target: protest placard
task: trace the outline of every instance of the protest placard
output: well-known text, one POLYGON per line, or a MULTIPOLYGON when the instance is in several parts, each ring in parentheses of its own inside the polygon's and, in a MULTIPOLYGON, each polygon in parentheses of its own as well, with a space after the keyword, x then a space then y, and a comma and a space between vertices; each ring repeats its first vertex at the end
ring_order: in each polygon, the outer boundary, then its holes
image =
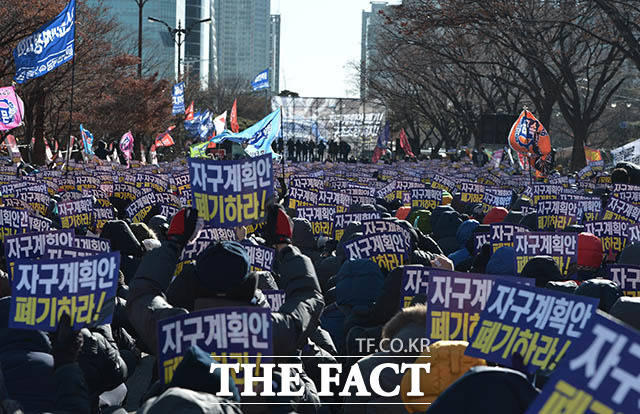
POLYGON ((430 269, 421 265, 409 265, 403 267, 403 274, 400 295, 400 307, 402 308, 409 307, 414 299, 416 295, 422 295, 426 297, 428 289, 428 282, 430 269))
POLYGON ((437 269, 429 269, 429 290, 427 294, 427 329, 426 336, 433 341, 440 340, 461 340, 468 341, 473 333, 479 319, 480 313, 484 309, 495 282, 502 279, 513 280, 531 286, 535 284, 534 279, 524 278, 513 279, 513 276, 502 276, 454 272, 437 269))
POLYGON ((278 312, 280 308, 286 300, 286 294, 284 290, 263 290, 262 292, 265 296, 269 304, 269 307, 272 312, 278 312))
POLYGON ((390 271, 397 267, 405 264, 408 259, 408 249, 406 245, 406 240, 401 233, 380 233, 361 237, 343 244, 346 255, 349 260, 358 259, 369 259, 375 262, 383 271, 390 271))
POLYGON ((532 258, 536 256, 550 256, 557 264, 562 274, 568 275, 570 263, 577 263, 577 244, 578 234, 574 233, 531 232, 527 233, 516 233, 514 236, 514 248, 516 253, 517 267, 518 273, 521 273, 527 262, 532 258))
POLYGON ((233 161, 218 161, 190 158, 189 167, 193 205, 197 208, 199 216, 211 227, 235 227, 257 221, 264 217, 267 203, 274 195, 274 190, 271 153, 253 158, 233 161))
POLYGON ((635 297, 640 296, 640 266, 621 264, 608 265, 606 275, 608 279, 614 281, 622 290, 624 296, 631 296, 635 297))
POLYGON ((275 257, 275 250, 270 248, 253 244, 247 241, 242 243, 244 247, 248 254, 250 261, 251 271, 271 271, 273 266, 273 262, 275 257))
POLYGON ((62 312, 69 314, 73 328, 77 330, 83 327, 110 323, 114 307, 111 303, 117 290, 120 259, 120 252, 116 252, 81 258, 53 260, 22 259, 15 262, 9 320, 9 328, 55 331, 62 312))
POLYGON ((638 382, 640 375, 640 337, 637 331, 620 323, 610 316, 599 311, 590 318, 579 339, 574 341, 538 396, 527 409, 526 414, 547 413, 632 413, 638 412, 640 393, 638 382))
POLYGON ((513 247, 514 234, 519 233, 524 233, 529 231, 526 227, 518 225, 506 223, 495 223, 490 225, 489 238, 492 248, 492 252, 494 252, 500 248, 506 246, 513 247))
MULTIPOLYGON (((212 358, 222 364, 239 363, 243 364, 269 362, 273 353, 272 324, 270 309, 258 307, 235 307, 231 308, 218 308, 184 314, 158 321, 158 344, 157 357, 158 371, 161 383, 166 384, 170 382, 176 368, 182 360, 184 353, 191 347, 196 345, 206 352, 211 354, 212 358)), ((241 390, 245 381, 241 376, 232 371, 233 380, 241 390)))
POLYGON ((503 280, 497 281, 480 316, 477 328, 471 337, 465 354, 508 366, 512 366, 512 354, 519 353, 527 370, 532 373, 539 369, 546 370, 553 370, 573 343, 578 343, 589 319, 593 317, 598 306, 598 299, 568 294, 541 288, 532 287, 503 280))
POLYGON ((62 228, 66 229, 84 226, 88 227, 92 225, 93 209, 94 207, 92 198, 83 198, 76 200, 68 201, 58 204, 58 212, 60 217, 62 228))
POLYGON ((297 207, 297 217, 307 219, 311 225, 313 234, 317 236, 322 235, 332 237, 333 235, 334 218, 337 210, 336 206, 316 206, 312 207, 297 207))
POLYGON ((335 217, 334 228, 335 233, 334 238, 339 241, 341 240, 344 230, 348 225, 349 223, 356 222, 362 222, 366 220, 381 219, 381 213, 377 211, 366 211, 368 212, 350 213, 336 213, 335 217))

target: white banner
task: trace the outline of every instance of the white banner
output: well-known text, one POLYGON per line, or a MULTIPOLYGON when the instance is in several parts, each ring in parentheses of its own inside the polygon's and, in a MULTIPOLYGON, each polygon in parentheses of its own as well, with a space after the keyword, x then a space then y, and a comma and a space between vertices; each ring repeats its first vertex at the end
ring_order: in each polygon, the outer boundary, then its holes
POLYGON ((347 98, 321 98, 289 97, 273 96, 271 101, 273 110, 282 107, 283 134, 285 141, 292 139, 306 141, 311 140, 315 142, 335 140, 343 140, 350 144, 352 153, 358 153, 362 150, 373 150, 380 128, 384 123, 386 115, 386 108, 378 102, 347 98))
POLYGON ((615 165, 620 162, 625 161, 631 162, 636 164, 640 164, 640 139, 632 142, 624 145, 618 148, 611 150, 611 153, 613 157, 613 164, 615 165))

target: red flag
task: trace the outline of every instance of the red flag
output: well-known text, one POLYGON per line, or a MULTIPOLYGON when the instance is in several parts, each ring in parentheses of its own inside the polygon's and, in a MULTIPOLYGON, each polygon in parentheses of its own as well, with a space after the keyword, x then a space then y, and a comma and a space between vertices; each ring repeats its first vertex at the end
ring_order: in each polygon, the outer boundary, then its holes
POLYGON ((377 163, 384 153, 385 150, 382 148, 378 146, 377 145, 374 149, 372 159, 372 163, 377 163))
POLYGON ((405 129, 402 129, 399 135, 400 145, 404 152, 407 156, 415 158, 415 156, 412 151, 408 138, 404 130, 405 129))
POLYGON ((239 132, 239 125, 237 119, 237 99, 236 99, 231 110, 230 119, 230 124, 231 130, 234 134, 239 132))
POLYGON ((155 140, 155 145, 159 147, 166 147, 174 145, 175 143, 173 139, 170 134, 170 133, 175 127, 175 125, 173 125, 168 127, 166 131, 163 133, 158 135, 155 140))
POLYGON ((194 116, 194 102, 192 101, 190 105, 187 108, 185 112, 185 119, 186 121, 190 121, 193 120, 194 116))

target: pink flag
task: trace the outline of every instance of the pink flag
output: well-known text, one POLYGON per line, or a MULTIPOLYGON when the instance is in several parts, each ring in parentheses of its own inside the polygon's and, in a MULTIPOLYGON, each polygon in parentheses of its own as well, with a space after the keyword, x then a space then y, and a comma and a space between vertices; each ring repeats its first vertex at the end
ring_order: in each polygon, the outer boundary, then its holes
POLYGON ((21 154, 18 147, 17 142, 14 136, 10 134, 5 137, 5 144, 7 147, 14 163, 19 163, 21 160, 21 154))
POLYGON ((16 94, 13 86, 0 88, 0 131, 9 130, 17 127, 21 125, 24 112, 24 106, 22 101, 16 94))
POLYGON ((129 131, 123 135, 120 140, 119 147, 123 153, 128 163, 130 159, 131 161, 134 141, 131 131, 129 131))

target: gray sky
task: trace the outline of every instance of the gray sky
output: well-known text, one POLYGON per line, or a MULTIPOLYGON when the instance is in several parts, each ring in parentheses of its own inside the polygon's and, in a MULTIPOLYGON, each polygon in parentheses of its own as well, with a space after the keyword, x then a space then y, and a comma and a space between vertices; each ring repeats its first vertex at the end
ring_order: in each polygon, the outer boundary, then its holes
MULTIPOLYGON (((352 85, 351 78, 356 74, 346 66, 350 62, 359 62, 360 52, 362 10, 370 10, 370 0, 271 0, 272 13, 281 13, 280 90, 286 89, 297 92, 300 96, 337 97, 358 97, 358 90, 352 85)), ((390 3, 399 3, 399 1, 390 1, 390 3)))

